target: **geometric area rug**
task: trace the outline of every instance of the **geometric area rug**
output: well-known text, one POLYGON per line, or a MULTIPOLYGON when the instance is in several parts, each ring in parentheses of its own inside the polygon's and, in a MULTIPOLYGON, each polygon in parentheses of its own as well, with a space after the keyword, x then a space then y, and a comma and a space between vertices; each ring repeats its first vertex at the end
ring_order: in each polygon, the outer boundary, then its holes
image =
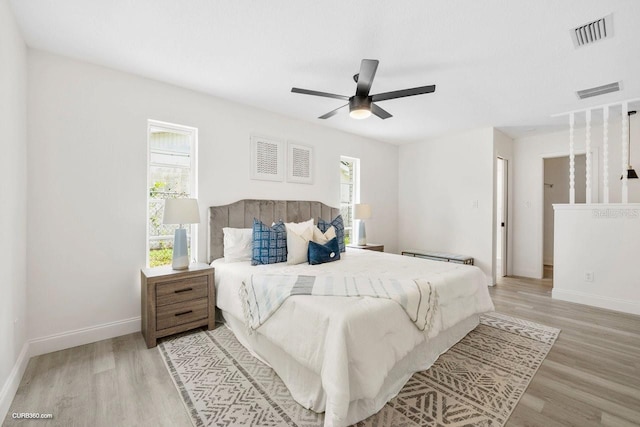
MULTIPOLYGON (((504 425, 557 338, 561 330, 497 313, 488 313, 481 316, 479 325, 438 359, 428 370, 415 373, 399 393, 376 414, 358 423, 358 427, 476 426, 499 427, 504 425)), ((195 426, 288 426, 315 427, 323 425, 324 416, 304 408, 293 400, 286 387, 274 371, 251 355, 237 340, 227 327, 219 327, 212 331, 199 331, 175 336, 162 340, 158 346, 160 352, 195 426)))

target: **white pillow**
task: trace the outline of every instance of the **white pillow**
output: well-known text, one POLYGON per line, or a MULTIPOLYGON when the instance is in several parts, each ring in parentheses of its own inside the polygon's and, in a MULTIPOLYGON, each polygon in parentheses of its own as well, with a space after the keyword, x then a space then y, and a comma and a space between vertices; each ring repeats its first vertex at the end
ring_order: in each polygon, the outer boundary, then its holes
POLYGON ((313 230, 313 235, 312 240, 317 243, 321 244, 325 244, 331 239, 336 237, 335 226, 330 226, 324 234, 316 225, 313 230))
POLYGON ((223 228, 224 240, 223 238, 224 247, 224 254, 225 262, 231 262, 250 261, 252 256, 253 242, 253 228, 242 229, 225 227, 223 228))
POLYGON ((293 230, 296 234, 300 235, 304 233, 307 228, 312 228, 314 225, 313 218, 306 221, 297 223, 293 222, 288 223, 284 223, 286 228, 288 233, 289 229, 293 230))
POLYGON ((318 227, 311 224, 300 233, 295 232, 296 228, 300 229, 303 227, 298 227, 301 223, 284 223, 287 230, 287 264, 298 264, 308 262, 308 251, 309 241, 312 240, 317 243, 324 244, 336 236, 335 228, 332 226, 323 234, 318 227))
POLYGON ((313 236, 313 224, 305 228, 299 227, 295 227, 301 224, 289 223, 284 223, 287 231, 287 264, 291 265, 308 262, 308 245, 313 236), (299 234, 296 230, 302 230, 299 234))

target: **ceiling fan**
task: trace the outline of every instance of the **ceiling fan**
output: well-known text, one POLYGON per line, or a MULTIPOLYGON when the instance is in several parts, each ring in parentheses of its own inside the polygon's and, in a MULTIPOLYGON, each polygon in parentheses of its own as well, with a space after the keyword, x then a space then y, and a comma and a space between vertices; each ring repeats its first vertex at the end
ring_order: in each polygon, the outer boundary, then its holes
POLYGON ((382 119, 386 119, 392 117, 390 113, 375 104, 381 101, 435 92, 436 85, 424 86, 372 95, 369 94, 379 62, 379 60, 363 59, 361 65, 359 73, 352 76, 357 85, 355 96, 350 97, 336 94, 304 89, 293 87, 291 91, 297 93, 339 99, 348 101, 348 103, 319 117, 321 119, 326 119, 332 117, 343 109, 349 106, 349 113, 352 118, 359 119, 363 119, 367 118, 373 114, 382 119))

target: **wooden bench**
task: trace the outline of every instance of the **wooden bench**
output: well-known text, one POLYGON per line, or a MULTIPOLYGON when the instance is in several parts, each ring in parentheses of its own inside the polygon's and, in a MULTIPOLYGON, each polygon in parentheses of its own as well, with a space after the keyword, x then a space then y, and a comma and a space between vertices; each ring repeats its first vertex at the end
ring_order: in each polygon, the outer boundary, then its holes
POLYGON ((472 257, 461 255, 448 253, 431 251, 423 250, 415 250, 405 250, 400 253, 403 255, 410 256, 434 260, 448 262, 452 262, 461 264, 474 265, 474 258, 472 257))

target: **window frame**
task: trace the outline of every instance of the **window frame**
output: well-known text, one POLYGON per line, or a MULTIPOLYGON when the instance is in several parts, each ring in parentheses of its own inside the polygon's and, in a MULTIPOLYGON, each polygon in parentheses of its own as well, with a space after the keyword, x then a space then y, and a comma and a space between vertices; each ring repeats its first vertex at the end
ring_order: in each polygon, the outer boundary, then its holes
MULTIPOLYGON (((166 122, 151 119, 147 119, 147 162, 146 167, 147 171, 146 194, 146 241, 145 264, 148 269, 150 265, 150 210, 150 203, 152 200, 149 193, 151 184, 151 156, 152 152, 151 143, 151 138, 152 132, 160 131, 181 134, 189 137, 190 147, 189 158, 190 156, 189 175, 189 197, 198 199, 198 128, 166 122)), ((198 260, 198 224, 189 224, 190 231, 190 251, 191 261, 198 260)), ((153 166, 167 166, 180 168, 181 166, 159 163, 154 163, 153 166)))
MULTIPOLYGON (((345 234, 349 230, 350 244, 353 244, 355 220, 353 216, 356 204, 360 203, 360 159, 355 157, 342 155, 340 157, 340 162, 348 162, 353 164, 352 192, 351 209, 351 216, 349 219, 351 226, 349 227, 345 226, 345 234)), ((342 195, 340 195, 340 204, 339 208, 341 209, 343 204, 342 201, 342 195)), ((340 180, 340 185, 342 185, 342 180, 340 180)), ((341 188, 339 192, 343 192, 341 188)))

